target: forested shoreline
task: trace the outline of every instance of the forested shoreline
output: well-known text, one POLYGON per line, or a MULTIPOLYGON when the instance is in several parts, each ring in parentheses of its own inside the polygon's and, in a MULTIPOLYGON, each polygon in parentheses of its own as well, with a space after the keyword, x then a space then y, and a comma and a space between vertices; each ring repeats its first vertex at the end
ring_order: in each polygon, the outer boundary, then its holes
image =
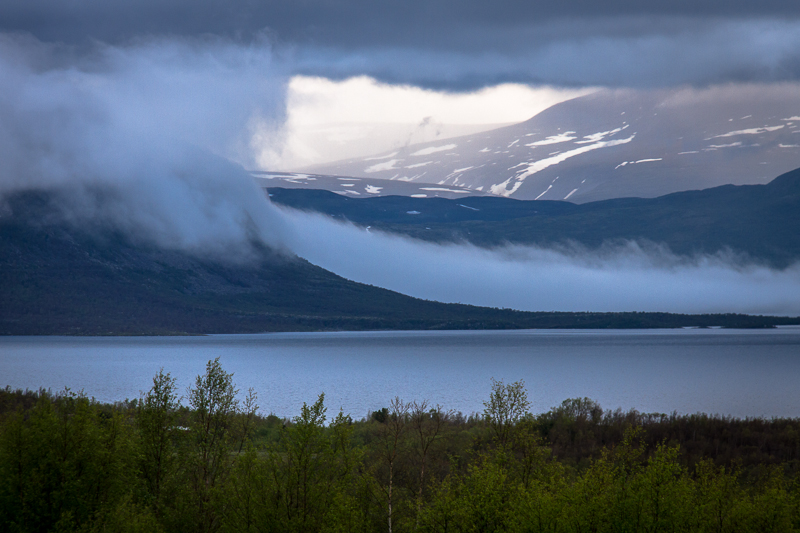
POLYGON ((232 376, 214 359, 188 390, 177 390, 174 378, 162 370, 154 377, 152 388, 140 398, 110 404, 98 402, 80 393, 0 389, 0 530, 12 532, 78 531, 85 532, 250 532, 414 532, 507 531, 511 532, 800 531, 800 419, 733 418, 715 415, 645 414, 636 411, 604 410, 590 399, 569 399, 545 413, 532 414, 524 383, 492 382, 483 413, 463 415, 425 401, 397 399, 357 421, 345 413, 328 412, 323 394, 303 405, 299 415, 289 420, 260 413, 254 392, 238 392, 232 376))

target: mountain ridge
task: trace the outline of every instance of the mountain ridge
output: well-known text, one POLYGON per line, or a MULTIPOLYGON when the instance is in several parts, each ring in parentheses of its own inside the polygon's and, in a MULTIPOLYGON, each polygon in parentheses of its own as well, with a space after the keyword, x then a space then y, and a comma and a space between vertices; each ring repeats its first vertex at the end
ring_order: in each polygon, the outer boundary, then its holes
POLYGON ((536 201, 494 197, 473 197, 455 200, 394 197, 361 199, 345 198, 326 191, 310 191, 269 189, 274 202, 290 207, 313 210, 361 225, 435 242, 466 242, 485 247, 501 246, 508 243, 541 246, 568 245, 571 241, 595 250, 606 242, 633 241, 667 245, 672 252, 686 256, 724 253, 728 250, 748 255, 750 260, 761 261, 778 268, 784 268, 800 260, 800 168, 780 175, 765 185, 727 185, 696 191, 682 191, 654 198, 622 198, 579 204, 562 201, 536 201))
POLYGON ((403 147, 393 152, 310 167, 305 170, 319 174, 430 183, 442 186, 458 186, 520 199, 568 200, 579 203, 629 196, 654 197, 684 190, 700 189, 725 184, 756 184, 800 166, 800 97, 787 87, 748 86, 665 91, 603 90, 554 105, 525 122, 473 135, 403 147), (374 165, 380 157, 382 166, 374 165))

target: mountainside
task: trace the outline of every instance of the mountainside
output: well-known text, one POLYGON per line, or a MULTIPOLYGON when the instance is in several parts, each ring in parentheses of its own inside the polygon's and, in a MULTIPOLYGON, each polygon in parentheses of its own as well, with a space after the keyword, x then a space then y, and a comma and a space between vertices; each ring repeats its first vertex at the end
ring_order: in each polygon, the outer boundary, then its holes
POLYGON ((266 188, 277 187, 293 189, 321 189, 352 197, 372 197, 396 195, 407 196, 415 198, 460 198, 472 196, 484 196, 482 192, 459 186, 444 186, 422 182, 410 182, 372 178, 359 178, 296 173, 280 173, 253 171, 251 173, 259 185, 266 188))
POLYGON ((336 329, 361 329, 511 327, 524 314, 427 302, 382 289, 351 282, 296 257, 286 256, 261 247, 258 260, 250 264, 239 265, 133 242, 121 234, 101 228, 77 228, 63 222, 42 223, 52 217, 51 196, 26 192, 6 199, 10 212, 0 218, 0 269, 4 273, 0 282, 0 334, 210 333, 336 329))
POLYGON ((480 246, 497 246, 506 243, 545 245, 579 243, 590 248, 625 240, 667 245, 673 252, 688 255, 701 253, 712 254, 729 249, 774 266, 783 267, 800 260, 800 168, 777 177, 766 185, 722 186, 699 191, 686 191, 651 199, 627 198, 601 201, 577 205, 562 201, 525 201, 494 197, 478 197, 455 200, 396 197, 361 199, 348 198, 325 191, 310 191, 270 189, 273 201, 293 208, 319 211, 358 224, 431 241, 467 241, 480 246))
POLYGON ((660 313, 533 313, 432 302, 349 281, 298 258, 282 255, 261 246, 257 261, 238 265, 134 242, 123 235, 103 227, 79 228, 52 217, 54 197, 39 193, 21 193, 6 198, 0 221, 0 334, 180 334, 282 331, 391 329, 607 328, 704 326, 759 327, 800 322, 798 318, 752 317, 740 315, 684 315, 660 313))
POLYGON ((702 189, 719 185, 765 183, 773 176, 800 166, 800 96, 787 86, 668 91, 601 91, 558 104, 523 123, 478 134, 432 143, 411 145, 389 153, 311 167, 308 172, 342 176, 378 178, 464 187, 487 193, 520 199, 567 200, 578 203, 621 197, 654 197, 679 191, 702 189))

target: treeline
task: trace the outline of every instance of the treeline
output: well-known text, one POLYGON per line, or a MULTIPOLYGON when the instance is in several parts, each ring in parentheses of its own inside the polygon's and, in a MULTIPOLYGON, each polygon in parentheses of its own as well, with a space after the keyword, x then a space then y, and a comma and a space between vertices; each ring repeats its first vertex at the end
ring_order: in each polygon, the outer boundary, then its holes
POLYGON ((395 400, 359 421, 343 413, 328 415, 322 394, 291 420, 259 415, 254 392, 239 395, 232 378, 214 359, 182 398, 174 379, 162 370, 154 377, 152 389, 136 400, 104 405, 75 392, 0 390, 0 530, 11 532, 229 532, 577 532, 783 532, 800 530, 800 419, 738 419, 716 416, 605 411, 590 399, 572 399, 543 414, 532 415, 524 383, 493 382, 483 413, 466 416, 424 402, 395 400))

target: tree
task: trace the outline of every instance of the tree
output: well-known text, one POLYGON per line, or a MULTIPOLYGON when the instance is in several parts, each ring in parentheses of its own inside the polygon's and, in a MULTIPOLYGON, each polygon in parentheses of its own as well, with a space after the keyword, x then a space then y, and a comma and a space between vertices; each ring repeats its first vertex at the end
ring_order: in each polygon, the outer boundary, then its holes
POLYGON ((188 390, 188 399, 193 411, 190 429, 191 448, 189 455, 189 473, 194 499, 195 515, 197 522, 197 529, 204 532, 217 530, 219 523, 219 516, 214 507, 214 500, 218 487, 226 478, 232 468, 234 445, 234 423, 239 410, 236 396, 238 392, 233 383, 233 374, 224 371, 217 358, 207 363, 205 374, 196 376, 195 387, 188 390))
POLYGON ((160 511, 164 484, 174 471, 175 465, 175 453, 173 445, 173 438, 176 431, 175 421, 180 402, 177 394, 176 381, 169 373, 164 373, 163 368, 153 377, 153 385, 146 395, 142 397, 138 405, 136 420, 136 425, 139 431, 140 455, 140 468, 154 513, 158 516, 160 511))
POLYGON ((322 514, 320 510, 325 494, 320 483, 327 473, 325 463, 329 449, 329 444, 324 437, 324 427, 327 409, 324 405, 324 394, 320 394, 317 401, 311 405, 304 403, 299 416, 294 417, 291 425, 284 427, 281 435, 282 453, 273 458, 278 466, 276 471, 281 479, 278 484, 282 492, 283 511, 292 531, 313 531, 318 529, 320 519, 322 514))
POLYGON ((415 449, 419 463, 419 476, 417 498, 416 528, 418 528, 425 484, 426 468, 432 445, 439 437, 444 426, 449 420, 452 415, 452 411, 443 411, 439 405, 428 410, 428 401, 417 402, 413 401, 409 406, 411 427, 414 433, 415 449))
POLYGON ((484 402, 484 417, 490 424, 501 448, 505 448, 510 444, 514 426, 527 415, 530 404, 524 384, 522 380, 506 385, 502 380, 498 381, 492 378, 492 390, 489 400, 484 402))
POLYGON ((388 410, 378 412, 385 414, 382 421, 376 416, 378 444, 377 452, 382 465, 386 467, 385 483, 378 483, 386 505, 386 515, 388 532, 392 533, 394 525, 394 518, 396 510, 396 493, 395 472, 408 426, 410 405, 396 397, 390 403, 388 410))

